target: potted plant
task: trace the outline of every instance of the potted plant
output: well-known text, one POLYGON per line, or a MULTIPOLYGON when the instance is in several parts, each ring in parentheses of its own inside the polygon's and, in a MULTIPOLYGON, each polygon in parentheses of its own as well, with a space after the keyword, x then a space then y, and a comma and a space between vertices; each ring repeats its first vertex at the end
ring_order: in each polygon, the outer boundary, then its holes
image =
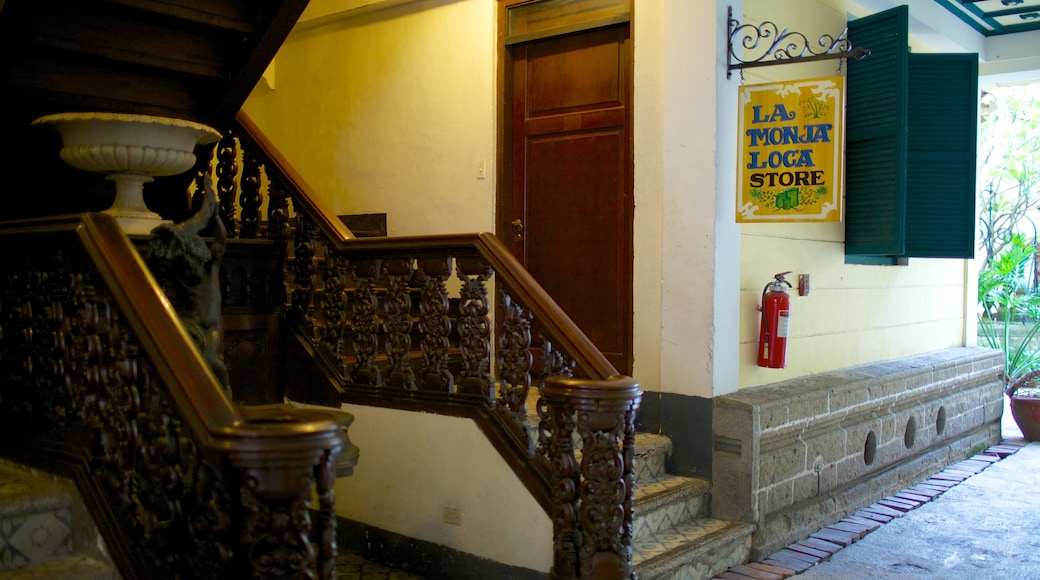
POLYGON ((1040 442, 1040 346, 1033 344, 1040 333, 1040 297, 1025 276, 1033 265, 1036 255, 1036 247, 1019 235, 1014 235, 1003 250, 988 261, 987 268, 979 275, 979 302, 983 310, 979 317, 979 335, 983 343, 990 347, 1003 351, 1005 355, 1005 394, 1009 397, 1013 416, 1025 438, 1040 442), (1012 333, 1012 327, 1021 327, 1022 333, 1012 333))
POLYGON ((1040 370, 1033 370, 1021 376, 1008 384, 1005 393, 1010 398, 1012 414, 1024 437, 1030 441, 1040 441, 1040 389, 1036 383, 1040 378, 1040 370))

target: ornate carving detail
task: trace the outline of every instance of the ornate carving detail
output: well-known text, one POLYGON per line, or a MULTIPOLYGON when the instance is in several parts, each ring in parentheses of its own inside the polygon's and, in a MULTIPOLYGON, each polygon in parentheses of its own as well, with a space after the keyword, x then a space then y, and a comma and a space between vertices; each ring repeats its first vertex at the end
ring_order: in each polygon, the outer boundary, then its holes
POLYGON ((304 215, 298 215, 296 221, 296 233, 294 242, 293 269, 292 313, 313 327, 313 323, 311 309, 314 286, 314 278, 315 267, 314 263, 316 228, 312 221, 304 215))
POLYGON ((635 467, 635 416, 643 396, 637 383, 626 377, 613 377, 605 380, 579 379, 556 376, 548 380, 538 405, 539 421, 539 453, 547 459, 554 475, 554 486, 574 473, 566 468, 572 465, 573 455, 570 447, 575 428, 582 441, 580 475, 563 483, 576 484, 577 498, 567 497, 577 517, 576 529, 580 530, 581 538, 572 540, 564 520, 554 526, 554 537, 558 545, 553 572, 555 577, 596 577, 609 569, 608 577, 629 577, 632 571, 631 553, 635 467), (564 549, 577 545, 578 569, 572 566, 572 555, 564 549))
POLYGON ((288 238, 290 232, 289 223, 289 196, 285 189, 280 186, 276 181, 270 180, 268 186, 268 220, 266 232, 266 237, 269 239, 283 240, 288 238))
POLYGON ((624 415, 624 436, 622 444, 623 478, 626 493, 623 503, 624 520, 622 526, 621 535, 619 542, 626 549, 626 553, 631 564, 631 543, 633 538, 634 518, 635 461, 635 437, 636 431, 635 422, 641 396, 639 401, 629 406, 624 415))
POLYGON ((355 383, 379 387, 382 383, 380 369, 376 366, 375 359, 378 346, 378 334, 380 326, 377 314, 378 303, 374 281, 379 275, 379 265, 376 260, 352 262, 352 269, 356 284, 354 289, 353 312, 351 327, 354 336, 353 343, 356 362, 351 376, 355 383))
POLYGON ((226 362, 229 369, 229 373, 233 375, 237 372, 243 372, 248 370, 241 367, 248 365, 254 372, 263 373, 267 371, 269 353, 267 351, 267 343, 268 337, 266 328, 261 330, 247 330, 225 331, 224 338, 224 353, 226 362), (253 354, 246 360, 241 360, 246 357, 239 357, 235 354, 238 348, 243 345, 250 345, 248 351, 253 354))
MULTIPOLYGON (((336 457, 330 452, 326 452, 322 457, 315 471, 316 494, 318 499, 318 506, 315 525, 318 544, 317 568, 320 578, 331 579, 336 577, 335 572, 337 551, 336 530, 335 494, 334 487, 336 476, 336 457)), ((346 435, 346 427, 343 434, 346 435)))
POLYGON ((489 305, 486 284, 494 272, 489 264, 482 260, 461 258, 456 260, 457 277, 462 280, 457 328, 459 336, 459 346, 463 367, 460 373, 459 392, 481 395, 487 401, 492 402, 492 378, 490 374, 491 334, 491 323, 489 317, 489 305))
POLYGON ((187 331, 230 397, 231 387, 221 345, 222 312, 221 308, 222 294, 220 283, 220 268, 226 245, 226 233, 221 219, 216 213, 216 199, 210 182, 207 177, 204 182, 202 206, 194 216, 177 225, 163 223, 153 229, 149 242, 149 267, 166 288, 173 288, 171 299, 187 331), (212 227, 213 242, 209 247, 199 233, 207 227, 212 227))
POLYGON ((320 341, 324 348, 332 355, 337 367, 345 376, 344 362, 344 330, 347 318, 347 297, 345 289, 345 269, 342 265, 343 259, 333 254, 326 256, 322 279, 323 291, 320 295, 320 309, 322 316, 322 324, 320 330, 320 341))
POLYGON ((301 493, 297 498, 290 500, 268 497, 263 485, 264 475, 253 470, 246 470, 241 492, 241 504, 245 511, 242 541, 246 549, 253 578, 314 578, 312 568, 316 560, 316 554, 308 536, 311 530, 309 506, 314 478, 310 477, 298 482, 301 493))
POLYGON ((233 557, 228 495, 222 479, 179 418, 169 392, 156 382, 153 368, 119 315, 105 287, 94 272, 70 269, 90 262, 78 250, 73 259, 66 260, 66 251, 60 250, 38 259, 27 259, 18 269, 5 260, 0 298, 4 357, 0 362, 0 413, 15 421, 31 421, 36 428, 45 425, 75 426, 88 435, 77 439, 90 450, 92 472, 102 484, 119 520, 127 525, 137 558, 151 569, 154 577, 228 577, 233 557))
POLYGON ((539 420, 539 456, 546 458, 551 468, 553 507, 551 516, 554 528, 554 561, 552 572, 554 578, 578 578, 578 549, 582 541, 578 515, 578 490, 580 482, 580 473, 574 451, 572 435, 575 429, 574 408, 568 400, 556 401, 551 405, 544 399, 540 399, 537 406, 539 420))
POLYGON ((413 272, 413 259, 394 259, 383 262, 387 272, 387 294, 385 300, 385 311, 384 330, 386 334, 386 351, 389 363, 387 382, 389 386, 411 389, 416 389, 416 378, 410 362, 412 322, 411 310, 412 304, 409 285, 413 272))
POLYGON ((260 177, 261 169, 255 157, 249 150, 243 149, 242 156, 243 169, 240 179, 241 194, 240 198, 241 212, 241 229, 238 236, 243 239, 255 239, 259 237, 261 216, 260 210, 262 203, 262 197, 260 191, 260 177))
POLYGON ((602 421, 602 417, 590 417, 594 413, 587 411, 578 411, 577 430, 583 441, 581 466, 582 482, 580 488, 580 515, 583 538, 580 550, 581 575, 591 577, 593 556, 603 552, 613 553, 622 561, 631 562, 630 545, 623 544, 621 531, 625 521, 625 499, 631 493, 624 479, 624 461, 619 448, 625 425, 625 412, 617 412, 609 429, 595 428, 594 423, 602 421))
POLYGON ((531 326, 532 314, 503 290, 501 293, 503 305, 501 330, 498 339, 497 364, 498 368, 498 406, 505 408, 513 419, 520 425, 524 425, 526 417, 526 400, 532 381, 530 373, 533 361, 531 350, 531 326))
POLYGON ((574 376, 574 370, 576 367, 576 361, 565 352, 559 349, 555 348, 552 339, 545 332, 540 332, 541 340, 541 353, 542 367, 538 382, 539 389, 543 387, 546 378, 550 376, 563 376, 570 377, 574 376))
POLYGON ((421 334, 420 346, 424 359, 424 367, 422 381, 422 388, 450 393, 454 391, 454 378, 447 365, 450 346, 451 321, 448 316, 449 302, 445 283, 451 271, 450 259, 423 259, 419 261, 423 282, 423 289, 420 301, 420 314, 419 327, 421 334))
POLYGON ((228 131, 217 144, 215 153, 217 161, 215 171, 217 179, 217 192, 220 210, 219 215, 225 226, 230 237, 236 237, 237 229, 236 209, 238 188, 236 178, 238 174, 238 139, 228 131))

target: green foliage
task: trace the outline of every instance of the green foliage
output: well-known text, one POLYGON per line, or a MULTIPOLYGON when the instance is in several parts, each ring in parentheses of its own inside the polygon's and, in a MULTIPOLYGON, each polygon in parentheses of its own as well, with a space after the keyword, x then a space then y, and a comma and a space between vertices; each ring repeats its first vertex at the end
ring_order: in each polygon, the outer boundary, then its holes
POLYGON ((1034 291, 1027 277, 1036 255, 1036 247, 1019 234, 1011 236, 1001 252, 991 258, 979 278, 979 302, 983 310, 979 317, 979 336, 984 345, 1003 351, 1005 355, 1005 379, 1009 383, 1030 371, 1040 368, 1040 348, 1033 343, 1040 333, 1040 296, 1034 291), (1025 335, 1012 340, 1010 329, 1018 320, 1027 320, 1025 335))
POLYGON ((984 114, 979 127, 978 160, 979 164, 980 208, 979 222, 985 263, 1001 251, 1013 233, 1027 230, 1036 236, 1035 223, 1030 229, 1028 214, 1040 206, 1040 84, 996 88, 982 98, 984 114))
POLYGON ((810 96, 809 98, 801 102, 806 118, 815 120, 823 116, 830 108, 826 101, 810 96))

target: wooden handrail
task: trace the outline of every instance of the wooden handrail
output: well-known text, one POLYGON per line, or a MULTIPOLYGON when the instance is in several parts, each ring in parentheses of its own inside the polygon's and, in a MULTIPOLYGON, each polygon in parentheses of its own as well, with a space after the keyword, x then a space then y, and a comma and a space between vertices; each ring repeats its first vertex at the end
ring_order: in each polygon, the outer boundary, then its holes
POLYGON ((235 117, 237 128, 236 135, 248 142, 257 150, 263 152, 270 162, 265 166, 270 177, 279 178, 298 195, 293 197, 298 210, 303 210, 314 219, 321 231, 332 240, 344 241, 355 237, 346 225, 334 218, 335 214, 319 196, 315 195, 312 189, 280 152, 259 129, 247 114, 240 110, 235 117))
POLYGON ((264 153, 272 163, 265 166, 268 171, 282 176, 295 191, 294 200, 308 215, 334 246, 337 252, 346 255, 359 255, 398 251, 421 251, 425 249, 474 249, 494 267, 496 274, 535 315, 538 320, 560 345, 575 358, 576 362, 589 378, 608 379, 620 375, 603 354, 546 292, 494 234, 484 233, 375 238, 355 238, 339 220, 328 219, 332 213, 274 145, 265 136, 244 111, 235 117, 241 131, 240 136, 264 153))
POLYGON ((276 420, 253 414, 250 421, 229 398, 169 306, 168 301, 141 258, 113 218, 103 214, 84 214, 76 228, 77 234, 125 316, 165 384, 183 386, 170 391, 201 444, 225 451, 254 451, 257 441, 268 440, 283 448, 289 441, 318 438, 334 443, 339 436, 339 428, 330 415, 300 411, 286 412, 276 420), (299 422, 299 417, 307 417, 306 422, 299 422))
POLYGON ((112 217, 100 213, 0 223, 0 242, 7 252, 0 284, 0 300, 4 300, 0 391, 3 395, 0 454, 63 472, 76 480, 122 574, 127 578, 181 575, 199 558, 208 559, 200 573, 253 577, 266 574, 291 575, 317 569, 321 578, 334 576, 335 543, 326 523, 334 511, 330 497, 335 457, 346 444, 341 425, 327 413, 279 407, 243 408, 231 402, 137 251, 112 217), (323 546, 314 549, 308 536, 311 525, 305 514, 314 484, 323 494, 320 523, 323 546), (196 544, 191 530, 200 525, 212 536, 196 544), (293 538, 293 542, 269 542, 271 537, 293 538), (178 546, 177 554, 162 553, 178 546), (47 282, 34 288, 37 279, 47 282))
MULTIPOLYGON (((257 150, 248 154, 262 160, 271 183, 278 183, 279 207, 285 207, 287 194, 296 212, 294 257, 291 266, 291 315, 302 349, 347 401, 427 410, 435 403, 465 406, 554 522, 554 578, 629 578, 632 568, 631 558, 635 417, 643 394, 636 381, 618 371, 497 237, 489 233, 366 238, 353 238, 244 112, 239 114, 236 135, 257 150), (488 293, 484 285, 492 276, 500 299, 495 330, 491 330, 488 293), (537 425, 530 424, 525 400, 535 383, 540 390, 537 425), (452 307, 445 281, 454 274, 461 287, 457 306, 452 307), (413 330, 419 334, 420 378, 410 360, 413 330), (595 491, 604 489, 624 489, 620 502, 595 491), (576 433, 583 440, 583 459, 579 464, 573 445, 576 433), (455 374, 447 368, 452 347, 462 370, 455 374), (409 312, 415 291, 420 312, 409 312), (377 362, 377 349, 383 344, 384 363, 377 362), (497 349, 494 364, 488 359, 493 347, 497 349), (343 355, 352 348, 350 364, 343 355)), ((287 228, 268 229, 270 237, 284 238, 287 228)))
MULTIPOLYGON (((85 214, 76 228, 77 234, 135 333, 139 338, 165 384, 187 386, 185 390, 175 389, 171 393, 185 413, 185 417, 199 441, 208 444, 233 432, 243 421, 222 389, 177 319, 161 289, 151 276, 146 265, 114 220, 103 214, 85 214)), ((47 226, 41 223, 41 231, 46 231, 47 226)))

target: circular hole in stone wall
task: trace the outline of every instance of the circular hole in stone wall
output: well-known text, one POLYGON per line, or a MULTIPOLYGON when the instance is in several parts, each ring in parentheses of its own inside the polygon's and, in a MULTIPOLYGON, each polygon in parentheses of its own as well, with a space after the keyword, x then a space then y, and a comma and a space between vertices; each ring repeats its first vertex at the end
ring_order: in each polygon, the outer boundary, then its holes
POLYGON ((944 432, 946 421, 946 412, 944 406, 940 406, 937 411, 936 415, 935 424, 936 434, 940 435, 944 432))
POLYGON ((871 430, 867 435, 864 445, 864 451, 863 458, 865 465, 870 465, 874 462, 877 446, 877 438, 875 433, 871 430))
POLYGON ((912 448, 915 442, 916 434, 916 420, 912 415, 907 421, 904 434, 904 444, 907 449, 912 448))

